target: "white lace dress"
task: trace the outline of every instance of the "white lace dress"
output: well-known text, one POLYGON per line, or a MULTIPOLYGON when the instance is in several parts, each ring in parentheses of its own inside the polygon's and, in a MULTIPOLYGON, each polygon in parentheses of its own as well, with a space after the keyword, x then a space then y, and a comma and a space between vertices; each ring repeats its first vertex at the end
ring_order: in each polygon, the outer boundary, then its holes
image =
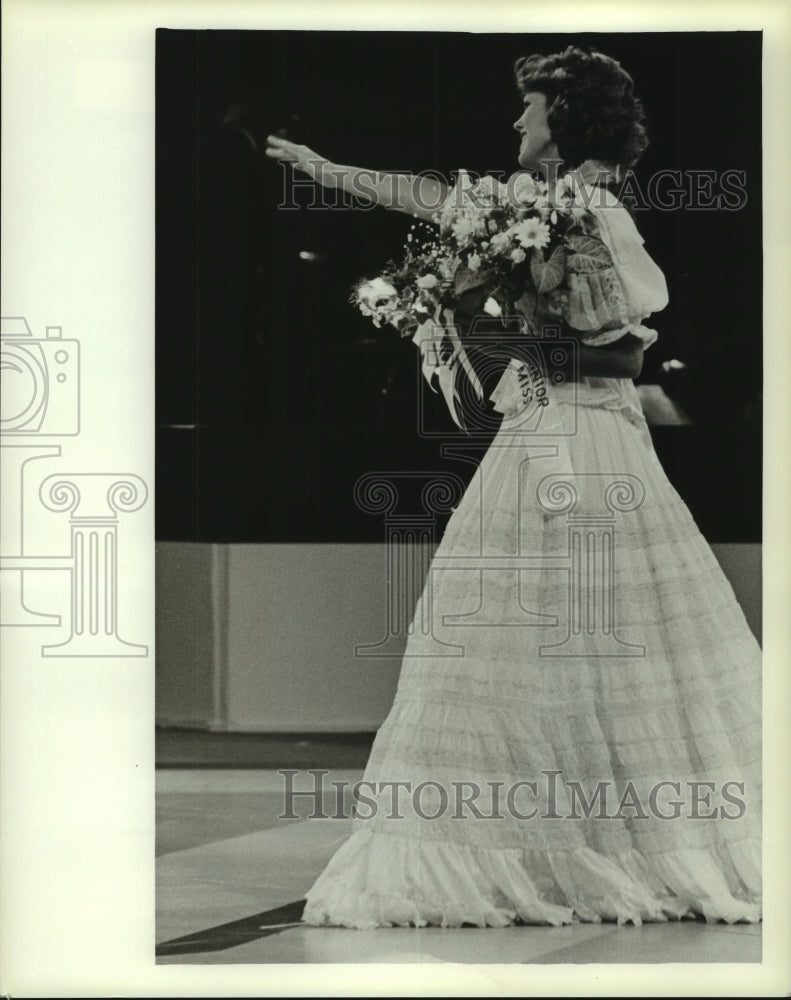
MULTIPOLYGON (((310 924, 368 928, 398 925, 501 926, 516 922, 559 925, 577 921, 655 921, 695 914, 727 922, 760 920, 760 651, 727 580, 689 513, 658 463, 632 381, 594 377, 549 388, 551 405, 537 408, 535 393, 524 396, 524 358, 512 361, 491 397, 504 420, 445 530, 414 615, 394 704, 373 745, 353 832, 309 891, 303 919, 310 924)), ((666 285, 625 209, 611 198, 595 213, 614 260, 624 304, 620 315, 609 314, 593 283, 577 291, 577 323, 592 345, 613 341, 628 329, 649 345, 656 337, 642 322, 667 303, 666 285)))

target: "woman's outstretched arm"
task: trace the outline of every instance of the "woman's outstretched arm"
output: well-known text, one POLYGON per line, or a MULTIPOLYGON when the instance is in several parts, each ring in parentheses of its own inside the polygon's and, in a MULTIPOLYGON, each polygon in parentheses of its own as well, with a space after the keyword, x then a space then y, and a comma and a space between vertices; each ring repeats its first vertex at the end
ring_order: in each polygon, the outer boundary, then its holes
POLYGON ((449 189, 440 179, 427 175, 416 175, 377 171, 371 169, 337 164, 327 160, 309 148, 275 136, 268 136, 266 154, 269 158, 290 163, 297 169, 305 173, 322 186, 342 191, 385 208, 403 212, 430 222, 447 197, 449 189))

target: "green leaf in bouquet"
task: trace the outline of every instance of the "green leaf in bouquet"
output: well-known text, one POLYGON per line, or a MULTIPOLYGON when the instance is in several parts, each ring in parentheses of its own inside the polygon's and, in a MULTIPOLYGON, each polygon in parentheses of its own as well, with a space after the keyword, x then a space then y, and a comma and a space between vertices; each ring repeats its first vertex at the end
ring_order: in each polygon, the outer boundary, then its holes
POLYGON ((530 261, 530 272, 537 294, 545 293, 557 287, 562 281, 565 273, 566 253, 563 247, 558 245, 546 260, 542 250, 534 248, 530 261))
POLYGON ((454 289, 456 296, 460 297, 468 292, 482 288, 490 285, 492 281, 492 275, 489 271, 479 270, 473 270, 461 264, 457 269, 454 276, 454 289))
POLYGON ((569 234, 565 241, 570 251, 567 260, 567 270, 572 273, 590 273, 607 269, 613 267, 613 261, 609 251, 602 241, 591 236, 569 234))

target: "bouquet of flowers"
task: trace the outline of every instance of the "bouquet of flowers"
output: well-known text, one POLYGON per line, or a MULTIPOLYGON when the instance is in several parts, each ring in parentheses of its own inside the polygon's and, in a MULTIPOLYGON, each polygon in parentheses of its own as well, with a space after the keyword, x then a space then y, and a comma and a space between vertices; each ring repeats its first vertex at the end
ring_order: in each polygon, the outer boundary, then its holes
MULTIPOLYGON (((537 336, 539 314, 567 315, 571 297, 580 291, 584 278, 596 272, 612 272, 613 264, 609 251, 597 234, 597 225, 591 213, 576 201, 573 177, 564 174, 552 185, 527 173, 516 174, 506 185, 488 176, 474 181, 461 171, 459 181, 434 219, 439 229, 421 223, 431 234, 424 239, 416 239, 416 224, 409 235, 402 261, 389 263, 377 277, 357 282, 350 300, 379 327, 387 324, 418 341, 423 357, 423 371, 431 387, 436 374, 455 421, 462 427, 457 411, 456 371, 459 366, 466 371, 480 400, 483 391, 463 347, 464 319, 483 311, 493 316, 519 316, 522 333, 537 336)), ((611 281, 605 284, 616 295, 617 284, 611 281)))

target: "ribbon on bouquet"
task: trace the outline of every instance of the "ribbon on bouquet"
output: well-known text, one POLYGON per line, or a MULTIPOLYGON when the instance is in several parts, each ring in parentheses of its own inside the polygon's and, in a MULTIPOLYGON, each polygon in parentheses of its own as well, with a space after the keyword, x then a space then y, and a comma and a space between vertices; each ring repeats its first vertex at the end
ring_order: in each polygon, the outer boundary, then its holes
POLYGON ((457 384, 457 372, 460 367, 468 377, 479 402, 483 401, 483 387, 470 361, 458 332, 452 309, 446 308, 437 310, 434 318, 420 325, 412 339, 421 351, 421 370, 432 391, 436 393, 433 383, 435 374, 452 418, 460 429, 466 431, 460 408, 460 397, 457 384))

